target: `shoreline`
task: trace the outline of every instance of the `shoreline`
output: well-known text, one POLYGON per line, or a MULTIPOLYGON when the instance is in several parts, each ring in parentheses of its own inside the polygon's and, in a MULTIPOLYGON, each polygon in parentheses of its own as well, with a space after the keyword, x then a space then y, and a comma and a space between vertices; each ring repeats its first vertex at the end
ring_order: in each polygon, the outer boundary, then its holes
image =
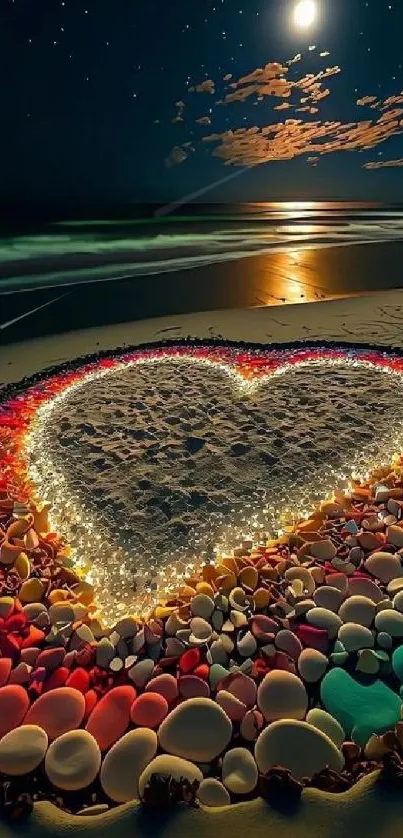
POLYGON ((403 348, 403 290, 393 290, 362 296, 320 301, 320 310, 317 303, 242 309, 232 309, 148 319, 71 331, 13 343, 0 347, 0 388, 51 367, 105 351, 141 344, 156 344, 164 340, 179 341, 189 338, 196 340, 224 340, 276 345, 297 342, 324 341, 372 345, 388 348, 403 348))

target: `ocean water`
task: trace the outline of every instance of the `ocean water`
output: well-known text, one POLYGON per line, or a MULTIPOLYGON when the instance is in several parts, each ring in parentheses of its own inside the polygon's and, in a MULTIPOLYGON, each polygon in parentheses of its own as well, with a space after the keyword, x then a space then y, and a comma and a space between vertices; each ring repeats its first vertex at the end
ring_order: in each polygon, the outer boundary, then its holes
POLYGON ((121 218, 108 219, 102 218, 61 220, 5 231, 0 238, 0 294, 35 287, 57 287, 78 283, 156 275, 231 262, 251 256, 262 256, 275 253, 292 253, 358 244, 395 242, 403 240, 403 206, 347 202, 274 202, 231 205, 135 206, 121 218))

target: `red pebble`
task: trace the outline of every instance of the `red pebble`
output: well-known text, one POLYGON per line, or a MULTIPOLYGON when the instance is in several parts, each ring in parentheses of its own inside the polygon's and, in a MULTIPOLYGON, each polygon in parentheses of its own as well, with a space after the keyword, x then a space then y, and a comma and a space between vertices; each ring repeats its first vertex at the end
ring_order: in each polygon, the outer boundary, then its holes
POLYGON ((208 664, 204 663, 205 664, 201 664, 195 668, 193 674, 198 677, 203 679, 204 680, 208 680, 209 676, 209 668, 208 664))
POLYGON ((88 690, 90 685, 90 676, 88 672, 83 667, 79 667, 70 674, 66 683, 66 686, 72 687, 76 689, 84 695, 88 690))
POLYGON ((182 673, 186 674, 191 672, 197 667, 200 662, 200 652, 197 648, 193 648, 188 650, 182 654, 179 660, 179 666, 182 673))
POLYGON ((47 692, 51 690, 56 688, 65 686, 67 679, 69 675, 69 670, 65 667, 59 667, 55 669, 45 683, 43 688, 43 692, 47 692))
POLYGON ((84 697, 85 699, 85 708, 84 721, 87 721, 90 715, 94 709, 98 701, 98 697, 95 690, 92 689, 87 691, 84 697))
POLYGON ((325 654, 327 653, 329 644, 328 632, 324 629, 321 629, 308 625, 301 624, 293 631, 300 640, 304 646, 313 648, 325 654))
POLYGON ((45 633, 41 630, 35 626, 31 624, 29 627, 29 631, 28 635, 24 640, 22 644, 22 649, 39 646, 44 641, 45 637, 45 633))
POLYGON ((26 691, 21 685, 8 685, 0 688, 0 737, 2 737, 11 730, 21 725, 29 707, 29 699, 26 691))
POLYGON ((87 722, 86 729, 97 741, 101 751, 105 751, 124 735, 129 725, 130 719, 130 711, 133 703, 136 697, 136 690, 130 686, 120 686, 112 689, 97 703, 87 722))
POLYGON ((9 658, 0 658, 0 687, 4 686, 8 681, 12 665, 12 660, 9 658))
POLYGON ((148 692, 141 695, 135 700, 131 708, 131 719, 136 725, 153 729, 158 727, 162 721, 166 716, 168 712, 168 704, 164 696, 158 693, 148 692))
POLYGON ((6 624, 7 631, 13 632, 20 631, 25 627, 26 622, 26 618, 24 614, 20 612, 13 615, 7 619, 6 624))

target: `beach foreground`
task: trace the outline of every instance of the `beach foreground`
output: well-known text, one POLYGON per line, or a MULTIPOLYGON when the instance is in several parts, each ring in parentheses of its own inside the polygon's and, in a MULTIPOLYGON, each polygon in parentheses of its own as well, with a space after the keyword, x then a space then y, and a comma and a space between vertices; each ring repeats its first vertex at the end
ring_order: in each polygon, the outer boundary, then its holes
MULTIPOLYGON (((239 813, 233 830, 292 829, 294 835, 319 834, 338 805, 337 830, 365 829, 368 816, 375 834, 391 835, 390 811, 401 813, 394 788, 400 788, 403 765, 401 702, 403 675, 403 584, 401 564, 403 552, 403 445, 397 432, 372 460, 367 442, 366 462, 347 461, 351 474, 333 471, 334 487, 322 480, 329 462, 319 464, 319 484, 324 492, 301 507, 294 498, 292 519, 244 530, 215 560, 184 566, 168 586, 155 587, 154 601, 142 600, 136 583, 132 605, 113 585, 114 566, 123 570, 123 543, 113 554, 99 540, 99 552, 109 557, 100 570, 91 555, 91 539, 97 536, 97 521, 75 519, 67 485, 51 463, 52 482, 46 474, 48 452, 41 435, 55 404, 92 382, 139 366, 192 363, 228 375, 247 412, 257 410, 251 395, 264 383, 306 367, 351 376, 358 367, 375 381, 379 374, 399 383, 403 373, 401 334, 402 293, 382 295, 277 311, 224 312, 206 329, 206 315, 193 315, 182 322, 176 342, 160 342, 170 322, 132 325, 119 353, 101 350, 117 346, 121 326, 96 335, 77 335, 84 358, 68 357, 71 334, 59 340, 59 358, 53 356, 56 338, 47 339, 28 354, 9 354, 9 379, 3 386, 1 490, 2 662, 0 697, 4 713, 0 751, 5 816, 17 818, 21 791, 27 791, 34 808, 24 834, 54 834, 119 828, 119 834, 171 834, 228 830, 239 813), (200 808, 158 809, 168 792, 154 777, 174 777, 169 799, 199 799, 200 808), (129 784, 124 761, 141 748, 143 766, 129 784), (140 797, 143 807, 114 805, 140 797), (112 809, 96 816, 93 805, 112 809), (300 341, 305 330, 313 330, 305 344, 300 341), (147 347, 134 348, 147 333, 147 347), (382 784, 372 772, 381 768, 382 784), (383 828, 385 806, 390 820, 383 828)), ((380 390, 363 404, 373 412, 383 401, 380 390)), ((234 455, 244 455, 243 444, 235 442, 234 455)), ((172 370, 166 383, 153 383, 162 390, 172 382, 172 370)), ((353 434, 358 415, 350 415, 353 434)), ((367 434, 378 434, 376 421, 367 434)))

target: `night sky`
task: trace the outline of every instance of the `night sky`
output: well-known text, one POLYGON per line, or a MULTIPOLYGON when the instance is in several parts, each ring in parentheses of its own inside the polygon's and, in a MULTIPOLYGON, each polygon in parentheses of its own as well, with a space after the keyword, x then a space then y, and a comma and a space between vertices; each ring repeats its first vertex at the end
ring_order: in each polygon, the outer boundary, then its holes
POLYGON ((0 0, 0 61, 2 65, 2 191, 4 207, 25 209, 36 206, 60 212, 63 208, 114 207, 127 203, 174 201, 236 173, 233 178, 200 196, 199 201, 226 201, 331 198, 403 201, 403 139, 403 37, 403 0, 317 0, 318 19, 311 29, 297 29, 292 17, 296 0, 0 0), (290 151, 289 130, 283 126, 289 119, 318 124, 319 133, 325 121, 342 123, 314 142, 330 144, 328 153, 305 151, 306 141, 300 138, 301 124, 292 126, 293 159, 280 159, 290 151), (282 69, 266 74, 290 85, 287 97, 262 93, 253 75, 251 83, 239 80, 276 61, 282 69), (309 96, 309 75, 337 67, 336 73, 319 80, 317 91, 330 90, 318 102, 309 96), (241 128, 241 154, 237 153, 231 136, 205 142, 202 138, 241 128), (273 154, 269 125, 276 124, 277 161, 260 162, 273 154), (346 124, 367 121, 350 140, 346 124), (368 135, 368 126, 380 120, 380 132, 368 135), (207 81, 206 92, 188 91, 207 81), (242 101, 242 92, 248 84, 252 88, 242 101), (222 101, 234 92, 238 101, 222 101), (300 52, 303 58, 287 65, 300 52), (305 106, 314 112, 296 110, 305 106))

